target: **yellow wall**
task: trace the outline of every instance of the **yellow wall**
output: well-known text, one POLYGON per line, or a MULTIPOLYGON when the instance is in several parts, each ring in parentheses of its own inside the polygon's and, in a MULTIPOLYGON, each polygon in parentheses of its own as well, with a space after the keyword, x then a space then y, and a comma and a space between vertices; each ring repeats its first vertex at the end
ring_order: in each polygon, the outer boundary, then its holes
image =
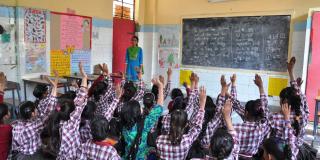
POLYGON ((320 7, 320 0, 231 0, 230 2, 214 3, 209 3, 208 0, 143 0, 145 1, 145 18, 139 23, 146 24, 179 24, 181 20, 181 17, 198 16, 214 16, 218 14, 223 15, 230 15, 230 13, 236 13, 239 15, 243 14, 248 15, 260 12, 269 12, 271 13, 275 11, 286 11, 290 10, 293 11, 292 21, 301 21, 306 19, 308 12, 309 8, 320 7), (151 10, 157 11, 153 14, 151 10))
POLYGON ((62 12, 66 12, 68 7, 69 8, 76 11, 76 14, 98 18, 107 19, 112 19, 113 0, 1 0, 0 5, 18 6, 23 7, 29 7, 36 8, 47 9, 51 11, 62 12))

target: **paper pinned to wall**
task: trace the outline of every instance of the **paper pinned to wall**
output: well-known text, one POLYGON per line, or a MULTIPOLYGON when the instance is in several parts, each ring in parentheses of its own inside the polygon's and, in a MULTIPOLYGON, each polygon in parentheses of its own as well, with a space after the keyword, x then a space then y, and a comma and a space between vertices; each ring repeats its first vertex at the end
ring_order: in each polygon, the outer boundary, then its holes
POLYGON ((280 93, 282 89, 286 88, 288 84, 288 79, 283 78, 269 77, 268 90, 268 95, 271 96, 279 96, 280 93))
POLYGON ((159 27, 158 31, 159 33, 159 47, 162 48, 168 47, 171 48, 179 48, 179 39, 180 28, 177 26, 166 26, 162 27, 159 27))
POLYGON ((60 50, 52 50, 51 53, 50 57, 51 63, 51 75, 55 75, 53 74, 53 70, 56 70, 59 74, 59 76, 69 76, 70 74, 70 54, 64 54, 64 52, 60 50))
POLYGON ((177 48, 159 48, 159 52, 158 56, 160 68, 167 68, 169 67, 177 69, 180 67, 178 57, 179 53, 179 49, 177 48))
POLYGON ((79 62, 82 62, 84 69, 87 74, 91 73, 90 67, 91 57, 90 50, 75 50, 71 55, 71 72, 72 74, 77 73, 79 73, 79 68, 78 66, 79 62))
POLYGON ((83 18, 81 17, 75 16, 61 15, 60 20, 61 21, 60 24, 60 47, 61 49, 65 49, 68 46, 74 46, 76 50, 77 49, 82 49, 83 47, 83 31, 82 33, 83 18))
POLYGON ((184 81, 185 82, 187 83, 187 85, 191 85, 190 77, 192 73, 192 71, 190 70, 180 70, 180 83, 178 84, 183 85, 184 81))
POLYGON ((46 72, 46 43, 26 43, 26 55, 25 64, 26 68, 25 72, 28 73, 37 73, 46 72))
POLYGON ((42 10, 34 9, 28 8, 30 9, 25 9, 25 13, 24 22, 25 25, 24 30, 24 37, 26 42, 41 43, 45 43, 46 41, 46 11, 42 10))

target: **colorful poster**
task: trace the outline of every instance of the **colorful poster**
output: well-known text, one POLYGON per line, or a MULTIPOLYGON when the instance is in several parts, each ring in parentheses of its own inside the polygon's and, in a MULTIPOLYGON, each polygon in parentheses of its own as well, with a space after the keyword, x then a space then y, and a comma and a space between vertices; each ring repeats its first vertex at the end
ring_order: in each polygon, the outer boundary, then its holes
POLYGON ((53 75, 53 70, 56 70, 59 74, 59 76, 69 76, 70 74, 70 54, 64 54, 64 52, 60 50, 53 50, 52 49, 50 58, 51 60, 51 75, 53 75))
POLYGON ((83 26, 82 28, 83 22, 83 18, 78 16, 61 15, 60 18, 60 48, 63 49, 67 48, 67 46, 72 46, 76 49, 83 49, 83 26))
POLYGON ((180 35, 179 37, 180 30, 179 26, 162 26, 164 27, 159 27, 158 31, 159 33, 159 47, 161 48, 165 47, 172 48, 179 48, 179 43, 180 35))
POLYGON ((74 51, 71 55, 71 72, 72 74, 79 73, 79 69, 78 65, 80 61, 81 63, 82 61, 84 69, 87 74, 91 73, 90 67, 91 57, 90 50, 74 50, 74 51))
POLYGON ((190 77, 192 73, 192 71, 190 70, 180 70, 180 79, 179 84, 182 85, 184 84, 182 83, 187 83, 187 85, 191 85, 190 77))
POLYGON ((177 48, 159 48, 159 52, 158 56, 160 68, 167 68, 169 67, 177 69, 181 66, 179 66, 179 61, 178 57, 179 53, 179 49, 177 48))
POLYGON ((268 90, 268 95, 271 96, 279 96, 282 89, 286 88, 288 85, 288 79, 282 78, 269 77, 268 90))
POLYGON ((24 27, 24 37, 26 42, 41 43, 45 43, 46 41, 46 11, 42 10, 32 9, 25 9, 25 13, 24 22, 25 26, 24 27))
POLYGON ((39 73, 46 72, 46 43, 26 43, 26 50, 25 67, 25 71, 27 74, 30 73, 39 73))

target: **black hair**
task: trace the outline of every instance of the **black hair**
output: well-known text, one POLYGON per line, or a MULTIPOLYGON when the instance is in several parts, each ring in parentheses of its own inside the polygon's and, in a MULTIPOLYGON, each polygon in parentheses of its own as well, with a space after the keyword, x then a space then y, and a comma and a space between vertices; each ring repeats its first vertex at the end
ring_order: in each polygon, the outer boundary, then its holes
POLYGON ((126 102, 122 108, 121 111, 120 115, 122 126, 128 129, 131 129, 142 117, 142 115, 140 105, 138 101, 134 100, 129 100, 131 101, 126 102), (131 116, 128 116, 129 115, 131 116))
POLYGON ((60 121, 66 121, 70 119, 70 115, 75 109, 74 101, 70 99, 59 99, 58 101, 58 105, 60 108, 60 110, 59 111, 55 111, 49 116, 47 129, 48 134, 50 137, 48 144, 49 144, 48 148, 48 152, 54 154, 55 157, 58 153, 60 148, 60 136, 61 136, 59 131, 60 127, 60 121))
POLYGON ((76 92, 74 91, 67 91, 66 93, 61 95, 59 98, 60 99, 69 99, 74 100, 76 97, 76 92))
MULTIPOLYGON (((282 104, 286 102, 291 106, 291 108, 294 112, 296 117, 300 116, 302 113, 301 108, 300 110, 301 103, 301 99, 299 95, 298 96, 298 91, 293 87, 286 87, 288 88, 284 88, 280 93, 280 103, 282 104)), ((299 121, 295 118, 294 117, 294 122, 292 123, 292 127, 293 127, 295 131, 295 135, 298 136, 300 132, 301 128, 299 121)))
POLYGON ((139 42, 139 38, 137 36, 133 36, 132 39, 136 39, 137 41, 138 42, 139 42))
POLYGON ((144 109, 145 113, 145 115, 148 115, 153 106, 154 106, 155 98, 154 94, 150 92, 147 93, 146 92, 143 98, 143 103, 145 107, 144 109))
POLYGON ((227 130, 223 128, 218 128, 220 129, 217 129, 212 138, 210 144, 210 149, 212 156, 218 159, 218 160, 222 160, 228 157, 231 153, 233 149, 234 145, 233 137, 232 136, 227 130))
POLYGON ((2 25, 0 25, 0 35, 4 33, 5 31, 2 25))
POLYGON ((254 121, 259 121, 263 119, 264 117, 264 113, 263 109, 261 105, 261 100, 259 99, 255 100, 251 100, 247 102, 245 106, 245 110, 248 114, 248 115, 251 119, 252 117, 254 121))
POLYGON ((6 116, 9 112, 9 110, 7 105, 3 103, 0 103, 0 123, 1 123, 5 115, 6 116))
POLYGON ((92 101, 88 101, 85 107, 84 108, 83 113, 82 111, 81 117, 82 119, 91 120, 94 116, 94 112, 95 112, 97 107, 95 103, 92 101))
POLYGON ((205 132, 207 128, 208 123, 214 118, 216 111, 216 106, 213 101, 213 99, 209 96, 207 96, 206 101, 205 108, 205 112, 204 121, 202 125, 202 129, 199 135, 198 139, 201 140, 205 134, 205 132))
POLYGON ((28 101, 23 102, 21 103, 19 109, 20 107, 20 115, 23 120, 27 120, 31 118, 32 118, 32 113, 35 112, 36 107, 34 102, 28 101))
POLYGON ((33 91, 33 95, 36 97, 35 106, 39 106, 38 105, 41 99, 42 100, 44 98, 45 94, 48 90, 48 89, 47 85, 41 84, 37 84, 33 91))
POLYGON ((137 90, 133 82, 129 81, 125 83, 123 89, 124 87, 124 93, 122 97, 122 100, 125 102, 127 102, 131 100, 131 99, 135 94, 137 90))
POLYGON ((101 95, 105 94, 105 93, 107 90, 108 84, 104 81, 100 81, 100 83, 99 81, 95 87, 94 85, 93 94, 95 101, 99 101, 101 96, 101 95))
POLYGON ((170 122, 170 126, 169 139, 172 145, 179 145, 182 139, 182 137, 185 132, 186 126, 187 126, 188 118, 187 120, 188 116, 187 113, 183 110, 175 110, 171 113, 170 122))
POLYGON ((102 141, 106 139, 108 135, 109 129, 109 123, 105 117, 98 115, 91 121, 90 125, 92 137, 94 141, 102 141))
POLYGON ((171 98, 174 99, 178 97, 183 97, 183 95, 182 91, 178 88, 174 88, 171 92, 171 98))
POLYGON ((265 140, 263 144, 264 152, 271 155, 277 160, 290 160, 291 158, 291 150, 290 146, 284 143, 283 141, 276 138, 269 138, 265 140))
POLYGON ((151 91, 154 95, 155 99, 155 101, 157 101, 159 92, 159 89, 157 85, 153 85, 151 91))
POLYGON ((187 99, 182 97, 176 97, 173 102, 172 106, 172 110, 170 110, 170 113, 175 110, 181 109, 179 110, 185 110, 185 109, 187 105, 187 99))

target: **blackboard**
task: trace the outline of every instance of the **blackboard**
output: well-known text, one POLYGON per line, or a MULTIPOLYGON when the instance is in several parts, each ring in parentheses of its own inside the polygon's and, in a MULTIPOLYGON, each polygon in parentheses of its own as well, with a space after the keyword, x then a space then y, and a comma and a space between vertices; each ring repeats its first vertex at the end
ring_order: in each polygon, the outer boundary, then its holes
POLYGON ((273 71, 282 72, 286 71, 286 63, 288 55, 288 49, 291 15, 278 15, 276 16, 258 16, 236 17, 195 18, 189 19, 183 19, 183 26, 182 35, 183 39, 182 48, 182 65, 199 66, 213 67, 234 68, 256 70, 273 71))

